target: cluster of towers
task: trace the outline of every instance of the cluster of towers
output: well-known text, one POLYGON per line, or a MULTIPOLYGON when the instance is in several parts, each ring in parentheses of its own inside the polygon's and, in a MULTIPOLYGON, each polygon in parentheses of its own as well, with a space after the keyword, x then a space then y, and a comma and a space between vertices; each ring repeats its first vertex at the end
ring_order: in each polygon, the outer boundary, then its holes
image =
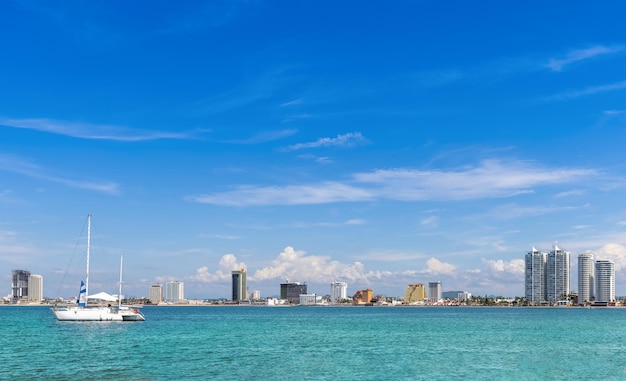
MULTIPOLYGON (((570 288, 570 257, 571 253, 559 247, 555 244, 550 252, 546 253, 538 250, 534 247, 525 255, 525 298, 532 303, 555 303, 560 301, 569 300, 572 295, 570 288)), ((577 296, 577 304, 607 304, 615 301, 615 270, 613 262, 606 260, 596 260, 594 253, 586 252, 579 255, 578 260, 578 278, 579 288, 577 296)))
POLYGON ((40 275, 32 274, 27 270, 12 270, 12 290, 10 303, 14 304, 23 303, 40 303, 43 299, 43 277, 40 275))
POLYGON ((613 262, 606 260, 599 260, 595 258, 595 254, 591 252, 587 252, 579 255, 578 260, 578 279, 579 285, 578 296, 579 304, 585 304, 593 302, 595 304, 606 304, 615 301, 615 267, 613 262))
POLYGON ((170 281, 165 284, 165 291, 162 284, 152 284, 150 288, 149 294, 149 298, 152 304, 158 304, 164 301, 168 303, 174 303, 174 304, 186 302, 184 295, 184 283, 179 281, 170 281))

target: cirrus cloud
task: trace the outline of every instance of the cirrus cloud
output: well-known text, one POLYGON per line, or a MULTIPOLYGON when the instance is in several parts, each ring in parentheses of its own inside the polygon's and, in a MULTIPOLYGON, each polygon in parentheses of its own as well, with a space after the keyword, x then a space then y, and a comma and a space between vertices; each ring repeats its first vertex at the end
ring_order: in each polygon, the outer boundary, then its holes
POLYGON ((226 206, 299 205, 322 204, 326 203, 374 201, 387 199, 396 201, 463 200, 510 197, 533 192, 533 188, 561 184, 570 184, 599 175, 597 170, 582 168, 546 168, 530 162, 514 161, 486 160, 477 165, 454 169, 444 169, 426 170, 401 168, 377 170, 353 174, 346 182, 324 181, 316 184, 260 186, 241 186, 229 191, 187 196, 188 201, 226 206))

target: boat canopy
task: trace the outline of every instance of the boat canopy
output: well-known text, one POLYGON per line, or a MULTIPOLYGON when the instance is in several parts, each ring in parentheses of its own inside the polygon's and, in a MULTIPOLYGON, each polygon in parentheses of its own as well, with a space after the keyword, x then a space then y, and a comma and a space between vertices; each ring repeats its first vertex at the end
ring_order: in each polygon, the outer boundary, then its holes
POLYGON ((101 300, 109 302, 112 302, 117 301, 117 298, 105 292, 101 292, 93 295, 89 295, 88 298, 90 300, 101 300))

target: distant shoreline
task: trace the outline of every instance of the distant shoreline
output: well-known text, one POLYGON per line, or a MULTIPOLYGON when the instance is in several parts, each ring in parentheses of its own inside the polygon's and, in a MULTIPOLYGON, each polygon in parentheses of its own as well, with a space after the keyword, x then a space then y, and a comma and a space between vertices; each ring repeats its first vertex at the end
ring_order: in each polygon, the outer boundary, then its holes
MULTIPOLYGON (((349 307, 356 307, 403 308, 493 308, 497 308, 510 309, 514 308, 535 309, 596 309, 619 308, 626 307, 621 305, 617 306, 506 306, 460 305, 359 305, 345 304, 323 305, 301 305, 297 304, 289 305, 244 304, 160 304, 156 305, 152 304, 146 305, 132 305, 139 308, 148 307, 269 307, 273 308, 276 307, 280 308, 289 307, 330 307, 334 308, 349 307)), ((0 304, 0 307, 54 307, 54 304, 0 304)))

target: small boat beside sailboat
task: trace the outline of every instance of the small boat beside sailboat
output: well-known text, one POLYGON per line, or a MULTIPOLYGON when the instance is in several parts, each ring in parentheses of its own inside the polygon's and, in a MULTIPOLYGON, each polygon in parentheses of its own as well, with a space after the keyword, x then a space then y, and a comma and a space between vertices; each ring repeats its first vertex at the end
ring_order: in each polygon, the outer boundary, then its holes
POLYGON ((117 299, 106 293, 100 293, 90 296, 89 293, 89 264, 91 237, 91 215, 88 215, 87 242, 87 260, 85 280, 81 282, 79 297, 76 305, 66 306, 54 306, 52 310, 57 320, 62 321, 144 321, 145 317, 137 307, 121 305, 122 271, 122 267, 123 259, 120 260, 120 274, 119 291, 117 299), (105 305, 89 304, 89 299, 107 302, 117 300, 117 306, 112 306, 111 304, 105 305))

